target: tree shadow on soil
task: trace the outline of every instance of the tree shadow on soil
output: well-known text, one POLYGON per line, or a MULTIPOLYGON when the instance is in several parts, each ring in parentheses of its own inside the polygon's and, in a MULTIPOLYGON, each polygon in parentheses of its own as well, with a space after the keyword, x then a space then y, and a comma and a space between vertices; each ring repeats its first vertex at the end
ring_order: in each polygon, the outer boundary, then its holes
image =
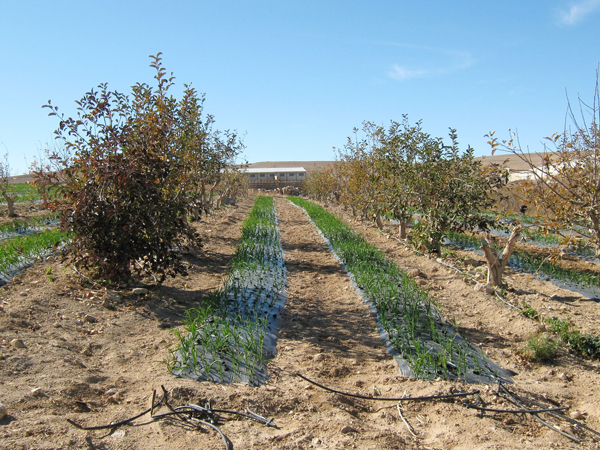
POLYGON ((224 274, 228 272, 234 255, 212 252, 202 252, 197 256, 188 255, 183 259, 190 264, 189 271, 191 273, 224 274))
POLYGON ((503 337, 497 334, 476 329, 478 328, 466 327, 457 327, 458 333, 469 342, 473 344, 478 346, 482 345, 488 345, 493 344, 494 347, 501 348, 506 348, 510 347, 503 337))
MULTIPOLYGON (((383 349, 383 343, 379 335, 373 335, 368 325, 359 326, 364 319, 364 312, 349 312, 345 306, 329 309, 326 315, 318 308, 313 299, 303 298, 295 298, 292 304, 288 304, 283 316, 280 337, 286 339, 310 343, 317 347, 330 349, 344 354, 345 357, 362 359, 367 356, 379 360, 389 359, 387 352, 382 355, 372 353, 364 354, 364 348, 383 349), (357 340, 365 347, 357 346, 357 340)), ((375 325, 374 320, 372 324, 373 330, 375 325)))
POLYGON ((320 265, 316 265, 312 263, 308 262, 302 262, 300 263, 294 263, 293 266, 286 265, 288 274, 301 273, 307 274, 308 273, 312 273, 316 275, 329 275, 334 274, 340 272, 340 268, 339 264, 320 265))
MULTIPOLYGON (((312 253, 329 252, 329 249, 324 242, 309 243, 305 242, 301 242, 297 244, 291 243, 286 243, 281 245, 285 252, 298 251, 304 253, 312 253)), ((339 271, 339 265, 338 268, 339 271)))
MULTIPOLYGON (((189 290, 174 286, 160 285, 155 288, 148 299, 125 299, 124 306, 143 306, 150 312, 136 311, 143 317, 150 320, 158 320, 160 329, 173 328, 183 324, 186 310, 202 305, 202 299, 222 286, 211 287, 189 290)), ((185 260, 190 264, 188 276, 181 279, 193 278, 195 274, 222 275, 224 279, 229 272, 233 255, 221 253, 204 253, 198 257, 188 256, 185 260)))
MULTIPOLYGON (((560 303, 571 303, 575 302, 579 300, 583 301, 587 301, 591 300, 594 301, 594 299, 582 298, 578 296, 556 296, 549 299, 550 300, 556 301, 560 303)), ((600 299, 596 299, 597 302, 600 299)), ((576 305, 570 305, 573 306, 578 306, 576 305)))

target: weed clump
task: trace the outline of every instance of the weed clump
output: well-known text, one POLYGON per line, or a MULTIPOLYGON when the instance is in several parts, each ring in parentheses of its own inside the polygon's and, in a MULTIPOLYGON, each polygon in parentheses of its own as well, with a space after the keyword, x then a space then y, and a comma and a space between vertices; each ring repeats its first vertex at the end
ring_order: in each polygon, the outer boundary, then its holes
POLYGON ((555 317, 553 317, 545 320, 549 325, 552 332, 556 333, 562 342, 565 343, 569 351, 578 355, 591 358, 600 358, 600 336, 589 333, 587 334, 583 334, 578 330, 571 329, 571 324, 567 321, 561 320, 555 317))
POLYGON ((542 363, 547 363, 551 362, 555 359, 559 345, 559 342, 555 340, 548 334, 534 334, 528 339, 525 350, 522 354, 524 359, 542 363))

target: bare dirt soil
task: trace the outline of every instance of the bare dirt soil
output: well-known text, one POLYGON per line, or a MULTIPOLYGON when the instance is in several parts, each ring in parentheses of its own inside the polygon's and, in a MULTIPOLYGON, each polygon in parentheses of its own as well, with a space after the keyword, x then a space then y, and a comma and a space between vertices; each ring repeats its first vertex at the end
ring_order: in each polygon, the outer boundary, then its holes
MULTIPOLYGON (((297 372, 320 383, 342 391, 374 397, 424 396, 480 389, 482 399, 493 408, 511 408, 492 386, 440 381, 418 381, 399 376, 396 365, 377 334, 375 317, 351 286, 349 279, 305 215, 283 198, 277 198, 276 205, 288 273, 288 299, 277 346, 278 354, 269 364, 270 380, 266 386, 226 385, 175 378, 169 374, 165 362, 176 341, 171 329, 182 329, 184 311, 201 303, 203 296, 222 285, 253 198, 217 212, 197 226, 205 241, 202 253, 188 256, 189 276, 167 280, 162 286, 148 285, 148 294, 133 294, 133 285, 113 293, 101 286, 93 285, 55 258, 25 270, 0 289, 0 403, 6 406, 7 416, 0 421, 0 449, 148 449, 225 448, 219 436, 212 430, 198 431, 175 419, 151 420, 148 414, 121 428, 83 431, 66 422, 67 418, 87 426, 104 425, 131 417, 149 407, 152 390, 166 387, 172 405, 191 403, 241 411, 246 408, 273 419, 279 429, 246 420, 222 420, 220 427, 237 449, 550 449, 598 449, 600 442, 567 423, 548 419, 556 426, 583 439, 580 445, 539 424, 531 415, 484 414, 463 407, 460 399, 430 402, 402 402, 400 415, 396 402, 356 399, 324 391, 297 376, 297 372), (9 345, 15 339, 23 340, 24 349, 9 345)), ((524 361, 520 354, 529 336, 542 328, 541 323, 526 317, 475 286, 461 274, 434 259, 417 255, 379 230, 349 219, 350 224, 429 290, 448 319, 454 319, 462 335, 486 352, 493 361, 517 373, 510 390, 548 404, 566 406, 590 427, 600 431, 600 364, 560 351, 554 362, 546 365, 524 361)), ((525 301, 545 316, 571 320, 581 331, 599 331, 599 304, 522 274, 509 271, 507 300, 521 306, 525 301)))
MULTIPOLYGON (((27 218, 38 217, 47 215, 48 211, 43 209, 39 204, 33 204, 29 202, 24 203, 15 203, 15 212, 18 216, 13 218, 9 217, 6 210, 0 211, 0 225, 7 223, 11 223, 17 220, 23 220, 27 218)), ((2 205, 2 209, 4 209, 6 205, 2 205)))

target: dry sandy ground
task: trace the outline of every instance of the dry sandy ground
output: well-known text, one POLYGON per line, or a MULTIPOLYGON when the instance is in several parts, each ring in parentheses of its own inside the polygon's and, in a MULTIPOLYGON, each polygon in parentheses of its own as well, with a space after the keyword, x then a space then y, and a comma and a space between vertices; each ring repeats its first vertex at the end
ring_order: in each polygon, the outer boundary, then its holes
MULTIPOLYGON (((249 198, 234 207, 222 210, 197 226, 206 240, 202 255, 189 258, 190 276, 173 279, 141 296, 132 293, 132 287, 120 290, 121 299, 111 301, 102 287, 90 285, 70 268, 52 260, 23 271, 0 290, 0 402, 6 406, 8 414, 0 423, 0 448, 13 449, 149 449, 224 448, 217 433, 192 429, 176 419, 153 421, 147 415, 126 426, 107 430, 82 431, 67 423, 68 418, 85 425, 103 425, 135 415, 148 407, 152 391, 164 384, 173 405, 210 402, 214 407, 242 411, 246 408, 273 419, 277 429, 246 420, 222 421, 221 428, 237 449, 405 449, 540 449, 559 448, 596 449, 600 444, 565 422, 551 422, 584 440, 578 445, 525 415, 487 414, 482 417, 456 400, 402 403, 402 420, 395 402, 355 399, 327 392, 295 376, 298 372, 333 389, 370 396, 400 397, 440 394, 478 389, 490 407, 505 408, 511 406, 495 395, 496 387, 439 381, 427 382, 402 378, 377 333, 374 316, 353 289, 347 277, 304 214, 284 199, 275 200, 288 272, 288 299, 279 339, 277 357, 269 363, 270 381, 266 386, 255 388, 240 384, 224 385, 173 378, 164 364, 176 340, 169 330, 182 327, 183 311, 201 302, 203 295, 222 285, 244 221, 253 203, 249 198), (27 347, 18 349, 6 344, 20 338, 27 347)), ((538 331, 540 323, 526 318, 490 295, 475 290, 462 275, 430 258, 415 255, 395 240, 363 224, 351 221, 351 225, 402 267, 414 273, 437 300, 446 317, 455 319, 464 337, 483 348, 492 360, 518 373, 511 389, 527 397, 568 406, 570 412, 579 411, 588 426, 600 431, 600 367, 597 361, 584 360, 562 352, 552 365, 524 363, 517 353, 531 333, 538 331)), ((508 299, 518 305, 525 301, 547 316, 568 318, 583 331, 598 330, 598 304, 517 273, 508 274, 509 286, 525 291, 521 296, 511 292, 508 299)))

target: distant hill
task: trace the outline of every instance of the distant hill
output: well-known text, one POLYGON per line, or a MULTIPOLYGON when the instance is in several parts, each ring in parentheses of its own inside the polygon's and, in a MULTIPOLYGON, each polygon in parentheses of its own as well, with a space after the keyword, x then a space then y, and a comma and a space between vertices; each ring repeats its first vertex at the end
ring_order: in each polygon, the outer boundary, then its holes
MULTIPOLYGON (((304 167, 307 172, 310 172, 324 168, 333 164, 335 161, 266 161, 251 163, 247 166, 250 168, 277 168, 304 167)), ((498 153, 492 156, 477 157, 476 159, 480 160, 485 164, 490 164, 495 163, 504 165, 512 171, 524 171, 529 169, 528 165, 516 156, 512 154, 498 153)), ((18 184, 32 182, 32 177, 28 174, 16 176, 10 178, 10 184, 18 184)), ((531 153, 532 162, 537 166, 541 163, 541 154, 537 153, 531 153)))
POLYGON ((33 181, 33 179, 30 174, 25 174, 23 175, 13 176, 9 178, 9 184, 20 184, 29 183, 33 181))
MULTIPOLYGON (((335 161, 268 161, 264 162, 249 163, 249 168, 276 168, 299 167, 304 167, 309 172, 323 168, 332 165, 335 161)), ((484 165, 496 163, 503 165, 512 171, 522 171, 529 170, 529 165, 513 154, 501 153, 496 154, 488 156, 476 157, 477 160, 481 160, 484 165)), ((530 156, 532 161, 535 166, 541 165, 541 153, 531 153, 528 157, 530 156)))

